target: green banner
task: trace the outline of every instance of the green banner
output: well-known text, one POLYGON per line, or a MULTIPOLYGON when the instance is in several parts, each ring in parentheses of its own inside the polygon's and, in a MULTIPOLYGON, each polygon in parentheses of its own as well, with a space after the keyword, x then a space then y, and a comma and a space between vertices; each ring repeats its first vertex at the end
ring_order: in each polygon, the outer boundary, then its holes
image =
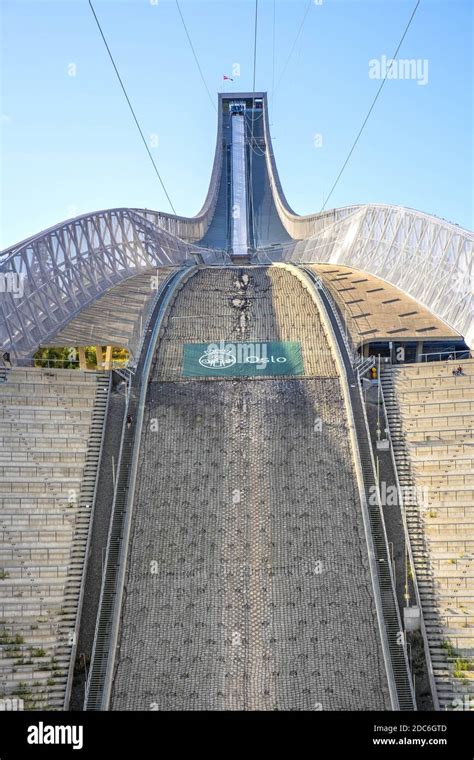
POLYGON ((220 341, 215 343, 183 344, 183 377, 231 377, 286 376, 303 375, 304 369, 300 343, 292 341, 282 342, 277 341, 245 343, 220 341))

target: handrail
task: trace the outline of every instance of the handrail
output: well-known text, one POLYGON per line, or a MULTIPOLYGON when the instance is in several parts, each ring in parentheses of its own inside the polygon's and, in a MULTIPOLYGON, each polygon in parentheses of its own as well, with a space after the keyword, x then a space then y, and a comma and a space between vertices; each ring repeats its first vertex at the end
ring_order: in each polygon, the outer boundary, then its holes
POLYGON ((427 362, 433 360, 428 357, 438 356, 440 357, 439 361, 443 361, 442 356, 448 357, 444 360, 448 362, 451 358, 456 359, 459 355, 463 355, 459 357, 466 360, 471 358, 471 352, 469 348, 464 349, 438 352, 423 353, 419 355, 421 362, 427 362))
POLYGON ((338 326, 353 368, 354 368, 362 357, 358 353, 356 346, 352 339, 351 335, 345 320, 341 320, 340 312, 330 291, 319 276, 307 267, 301 266, 302 270, 309 276, 313 283, 314 287, 323 292, 332 309, 333 314, 338 326))
POLYGON ((369 357, 360 357, 360 360, 356 361, 354 366, 354 370, 356 371, 360 378, 368 371, 375 366, 376 361, 374 355, 369 357))
POLYGON ((397 490, 400 502, 406 547, 409 560, 413 586, 417 605, 420 611, 420 623, 431 691, 435 710, 440 709, 430 650, 428 640, 423 611, 416 573, 411 543, 406 516, 406 510, 398 473, 398 469, 395 456, 389 418, 381 378, 379 378, 381 396, 384 414, 387 427, 386 429, 389 440, 389 445, 397 490))
MULTIPOLYGON (((370 429, 360 381, 360 376, 357 371, 357 385, 360 398, 360 403, 363 415, 367 437, 369 444, 369 450, 373 473, 377 472, 373 450, 371 442, 370 429)), ((385 520, 383 514, 379 482, 375 477, 375 485, 377 493, 377 504, 380 512, 381 522, 385 544, 387 549, 387 555, 390 556, 388 549, 388 539, 386 529, 385 520)), ((396 587, 392 571, 390 571, 390 578, 393 594, 395 601, 396 612, 400 631, 403 631, 404 629, 398 606, 396 587)), ((407 642, 405 635, 403 641, 403 646, 408 668, 407 642)), ((415 701, 413 684, 411 684, 412 688, 413 700, 415 701)))
MULTIPOLYGON (((86 581, 86 568, 92 537, 92 533, 96 508, 96 501, 98 486, 99 476, 103 453, 105 436, 105 427, 111 394, 112 382, 112 375, 110 374, 107 380, 108 385, 107 390, 107 398, 105 407, 104 426, 102 433, 97 462, 97 466, 89 520, 88 532, 84 554, 84 565, 81 578, 79 598, 77 608, 76 616, 70 660, 66 684, 64 703, 64 710, 68 709, 72 689, 75 665, 75 661, 77 649, 86 581)), ((100 391, 98 386, 96 392, 100 391)))

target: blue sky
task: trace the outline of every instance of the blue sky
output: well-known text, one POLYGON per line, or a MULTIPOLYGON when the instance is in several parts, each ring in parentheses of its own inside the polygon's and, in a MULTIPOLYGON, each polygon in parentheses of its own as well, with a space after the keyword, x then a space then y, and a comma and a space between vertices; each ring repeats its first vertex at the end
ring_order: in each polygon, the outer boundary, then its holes
MULTIPOLYGON (((2 0, 2 90, 1 249, 72 216, 104 208, 123 206, 170 210, 130 114, 86 0, 2 0), (68 75, 74 63, 76 76, 68 75)), ((307 0, 275 0, 275 64, 273 68, 273 0, 260 0, 256 89, 269 91, 274 149, 286 197, 298 214, 319 211, 360 127, 380 82, 369 77, 369 60, 392 55, 415 4, 414 0, 323 0, 321 5, 311 2, 302 33, 272 100, 272 81, 278 82, 307 6, 307 0), (322 147, 315 147, 315 135, 322 135, 322 147)), ((424 86, 411 79, 387 81, 358 145, 327 207, 370 201, 404 205, 432 213, 471 229, 473 224, 472 0, 422 0, 398 57, 428 60, 428 81, 424 86)), ((146 136, 158 135, 158 146, 151 149, 177 212, 186 215, 197 214, 205 198, 215 147, 216 114, 198 74, 174 0, 94 0, 95 8, 146 136)), ((214 94, 223 88, 222 74, 232 74, 233 64, 240 64, 240 75, 226 89, 237 91, 252 90, 254 0, 181 0, 181 7, 209 89, 214 94)))

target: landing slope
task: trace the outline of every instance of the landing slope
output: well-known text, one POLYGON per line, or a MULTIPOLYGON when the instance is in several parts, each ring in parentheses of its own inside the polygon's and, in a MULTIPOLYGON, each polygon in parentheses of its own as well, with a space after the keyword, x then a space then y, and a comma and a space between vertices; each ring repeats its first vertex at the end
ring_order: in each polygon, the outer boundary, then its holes
POLYGON ((314 302, 299 280, 284 268, 252 268, 242 269, 203 269, 189 280, 173 304, 157 354, 147 399, 118 652, 111 709, 230 710, 390 709, 347 420, 336 365, 314 302), (268 371, 255 378, 184 378, 183 345, 221 341, 275 341, 300 343, 304 374, 275 377, 268 371))

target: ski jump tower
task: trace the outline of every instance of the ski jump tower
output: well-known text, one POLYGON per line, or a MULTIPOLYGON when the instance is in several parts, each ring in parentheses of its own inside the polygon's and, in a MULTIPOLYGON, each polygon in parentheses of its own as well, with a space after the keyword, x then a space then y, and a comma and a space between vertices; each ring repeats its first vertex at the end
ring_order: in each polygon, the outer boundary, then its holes
POLYGON ((201 211, 194 217, 177 216, 147 209, 125 208, 109 209, 78 216, 37 234, 0 254, 0 285, 12 278, 21 279, 21 294, 3 286, 0 296, 0 350, 9 351, 15 362, 29 362, 40 345, 51 345, 50 339, 83 310, 124 279, 158 267, 191 263, 227 265, 240 261, 261 264, 286 261, 300 264, 326 263, 349 266, 378 277, 403 291, 450 327, 472 347, 474 343, 473 308, 473 235, 459 226, 415 210, 388 204, 353 205, 299 217, 286 201, 278 175, 271 141, 266 93, 219 93, 216 151, 207 195, 201 211))

